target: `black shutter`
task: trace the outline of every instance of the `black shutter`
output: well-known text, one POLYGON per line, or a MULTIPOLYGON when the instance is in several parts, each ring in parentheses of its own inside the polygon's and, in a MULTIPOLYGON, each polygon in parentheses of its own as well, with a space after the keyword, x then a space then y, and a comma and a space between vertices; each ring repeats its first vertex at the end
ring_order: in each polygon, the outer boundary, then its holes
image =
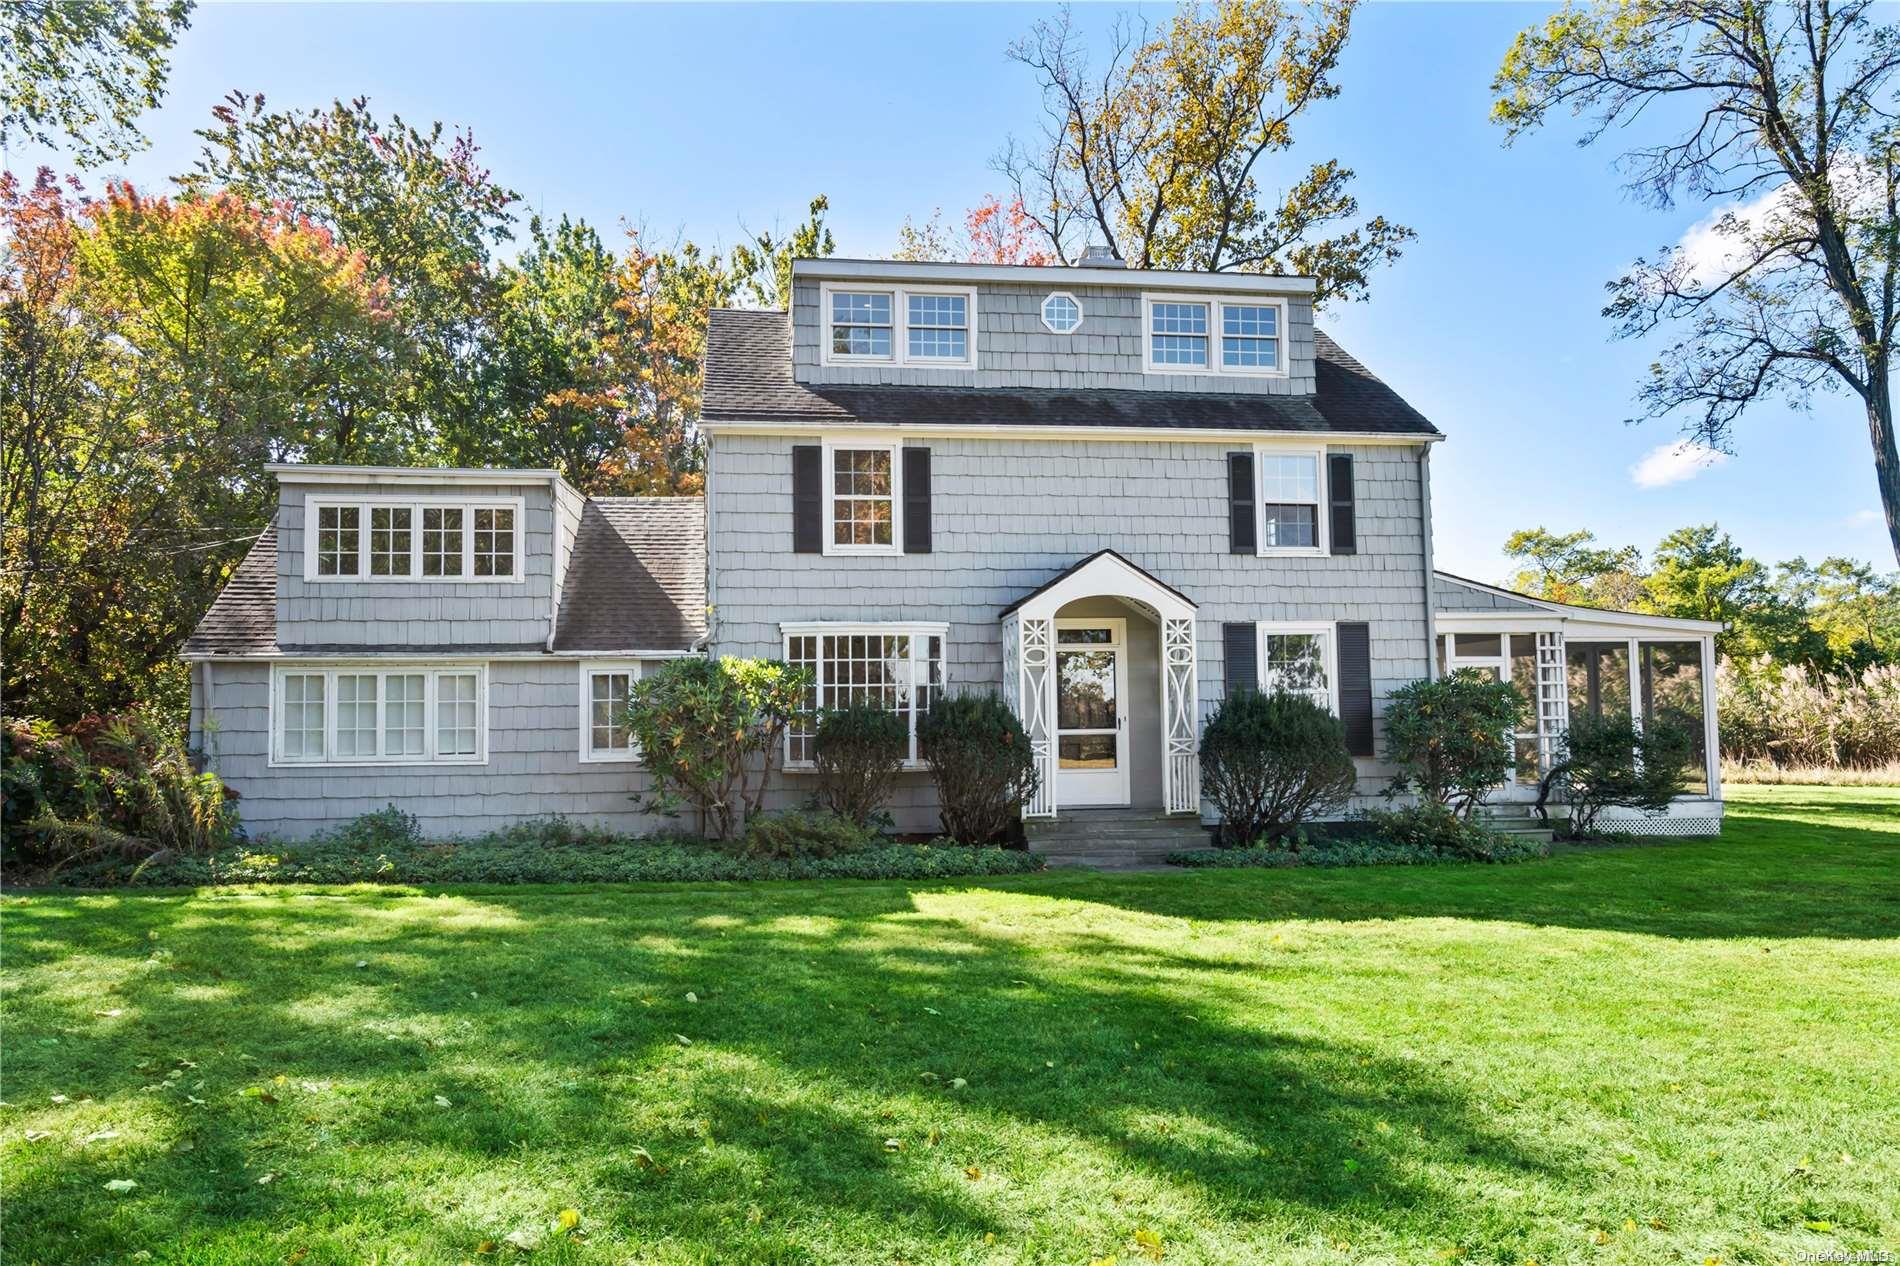
POLYGON ((792 452, 793 529, 793 551, 800 553, 822 553, 824 505, 823 486, 823 450, 821 445, 793 445, 792 452))
POLYGON ((1356 555, 1356 514, 1352 454, 1333 454, 1328 457, 1328 480, 1330 507, 1331 553, 1335 555, 1356 555))
POLYGON ((902 449, 903 551, 908 554, 931 553, 932 547, 931 449, 914 447, 902 449))
POLYGON ((1368 623, 1338 623, 1336 630, 1341 718, 1349 752, 1356 756, 1372 757, 1375 753, 1373 704, 1368 623))
POLYGON ((1225 697, 1232 698, 1243 690, 1254 691, 1259 689, 1257 654, 1258 638, 1256 625, 1251 623, 1228 623, 1223 625, 1225 697))
POLYGON ((1230 553, 1251 554, 1256 553, 1256 515, 1254 507, 1254 460, 1251 452, 1229 452, 1228 457, 1228 494, 1230 506, 1230 553))

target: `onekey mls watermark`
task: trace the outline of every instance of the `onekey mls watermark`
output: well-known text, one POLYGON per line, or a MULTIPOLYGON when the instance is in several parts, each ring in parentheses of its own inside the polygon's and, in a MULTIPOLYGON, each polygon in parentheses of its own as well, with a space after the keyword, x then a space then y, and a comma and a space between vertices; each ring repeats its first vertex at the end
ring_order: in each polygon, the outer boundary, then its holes
POLYGON ((1891 1266, 1897 1260, 1895 1251, 1882 1249, 1858 1250, 1831 1249, 1827 1250, 1796 1252, 1794 1260, 1798 1263, 1830 1264, 1841 1263, 1855 1264, 1859 1266, 1891 1266))

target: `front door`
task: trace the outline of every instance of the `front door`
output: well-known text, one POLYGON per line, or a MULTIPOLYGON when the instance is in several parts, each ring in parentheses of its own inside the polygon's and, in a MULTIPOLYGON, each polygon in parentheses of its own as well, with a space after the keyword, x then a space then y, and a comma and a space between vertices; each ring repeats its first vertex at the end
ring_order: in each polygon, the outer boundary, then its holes
POLYGON ((1118 618, 1056 619, 1055 624, 1055 681, 1058 758, 1057 802, 1060 807, 1126 806, 1130 801, 1129 759, 1126 717, 1126 621, 1118 618))

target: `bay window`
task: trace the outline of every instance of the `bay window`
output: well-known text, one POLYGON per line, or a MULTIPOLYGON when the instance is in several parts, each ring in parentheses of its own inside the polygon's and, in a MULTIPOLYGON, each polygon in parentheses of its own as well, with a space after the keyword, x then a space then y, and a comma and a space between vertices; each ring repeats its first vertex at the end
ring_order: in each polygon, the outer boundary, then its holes
POLYGON ((917 723, 941 696, 944 682, 945 625, 849 624, 783 624, 785 661, 793 667, 809 671, 813 680, 787 732, 786 763, 792 767, 809 766, 814 760, 817 722, 823 711, 864 703, 902 715, 908 730, 907 763, 918 763, 917 723))
POLYGON ((311 497, 306 506, 306 580, 450 580, 471 578, 512 581, 522 579, 522 503, 519 498, 473 500, 376 496, 353 498, 311 497))
POLYGON ((422 668, 410 665, 391 668, 354 666, 337 668, 282 667, 273 671, 271 764, 334 765, 452 763, 481 763, 486 760, 485 669, 479 666, 422 668))

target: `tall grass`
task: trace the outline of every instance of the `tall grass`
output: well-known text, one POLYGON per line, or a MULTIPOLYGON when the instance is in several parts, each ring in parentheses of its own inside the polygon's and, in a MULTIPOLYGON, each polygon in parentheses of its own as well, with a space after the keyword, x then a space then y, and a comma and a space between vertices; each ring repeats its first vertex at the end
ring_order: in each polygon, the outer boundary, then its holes
POLYGON ((1765 661, 1741 665, 1725 660, 1717 670, 1722 755, 1726 763, 1779 770, 1806 769, 1877 771, 1900 765, 1900 666, 1886 666, 1828 676, 1796 666, 1777 666, 1765 661))

